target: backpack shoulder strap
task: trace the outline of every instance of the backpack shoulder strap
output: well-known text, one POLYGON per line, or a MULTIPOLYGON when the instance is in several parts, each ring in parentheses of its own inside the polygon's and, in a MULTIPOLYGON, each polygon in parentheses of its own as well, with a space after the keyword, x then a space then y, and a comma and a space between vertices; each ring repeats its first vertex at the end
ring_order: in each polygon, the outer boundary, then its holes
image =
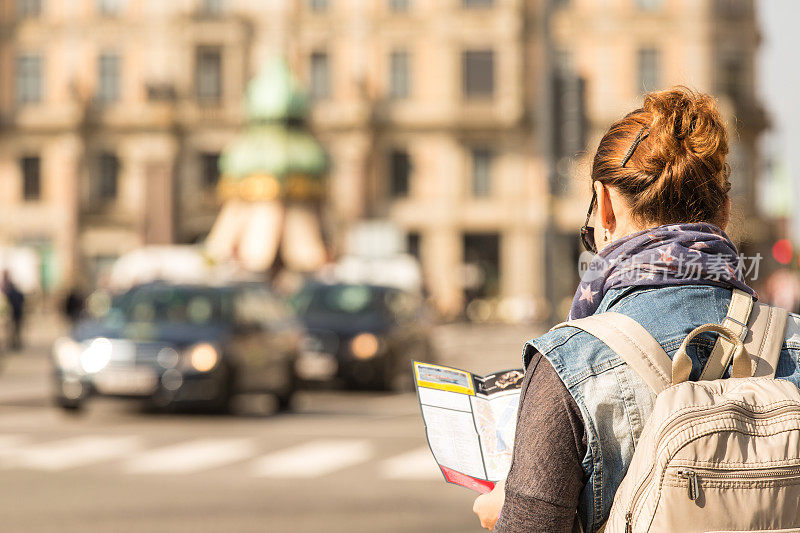
MULTIPOLYGON (((734 288, 727 313, 721 324, 743 340, 748 330, 748 323, 753 307, 753 299, 749 294, 734 288)), ((735 344, 721 335, 717 339, 707 362, 698 380, 715 380, 721 378, 731 361, 735 348, 735 344)))
POLYGON ((764 304, 756 304, 752 312, 748 333, 744 340, 744 348, 751 357, 753 366, 752 377, 774 377, 780 352, 783 345, 789 314, 787 310, 778 307, 774 307, 764 304))
POLYGON ((587 332, 601 340, 627 363, 647 384, 657 395, 671 384, 672 364, 670 358, 658 342, 646 329, 633 319, 625 315, 614 312, 608 312, 558 324, 551 329, 566 327, 575 327, 587 332))
MULTIPOLYGON (((783 309, 759 303, 754 303, 752 297, 742 291, 734 290, 728 312, 721 324, 743 339, 745 351, 752 357, 752 371, 750 375, 737 375, 733 377, 774 377, 777 363, 783 343, 789 313, 783 309)), ((719 335, 699 380, 713 380, 721 378, 730 363, 734 350, 734 343, 719 335)))

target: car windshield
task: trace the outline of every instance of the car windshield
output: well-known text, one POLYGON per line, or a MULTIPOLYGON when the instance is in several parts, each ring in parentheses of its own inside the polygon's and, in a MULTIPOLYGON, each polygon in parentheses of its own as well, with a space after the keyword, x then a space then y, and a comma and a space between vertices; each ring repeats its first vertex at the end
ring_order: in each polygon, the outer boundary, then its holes
POLYGON ((165 287, 145 287, 129 291, 114 301, 110 310, 103 319, 105 322, 118 323, 164 323, 203 325, 222 321, 227 316, 230 305, 230 295, 225 291, 199 287, 165 287))
POLYGON ((381 314, 385 312, 384 297, 386 291, 365 285, 333 285, 308 287, 295 296, 293 300, 296 308, 300 314, 337 314, 356 315, 381 314))

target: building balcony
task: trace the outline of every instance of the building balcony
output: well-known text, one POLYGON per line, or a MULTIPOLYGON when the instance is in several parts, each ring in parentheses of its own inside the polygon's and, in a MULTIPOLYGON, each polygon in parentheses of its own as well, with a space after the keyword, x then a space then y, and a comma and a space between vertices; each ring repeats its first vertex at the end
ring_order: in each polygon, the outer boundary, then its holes
POLYGON ((376 102, 365 100, 356 100, 345 102, 334 100, 318 102, 312 109, 310 120, 314 127, 323 130, 349 129, 354 128, 391 126, 424 129, 505 129, 523 124, 529 117, 524 105, 520 102, 510 98, 468 101, 414 100, 384 100, 376 102))
POLYGON ((104 102, 96 101, 86 109, 86 121, 87 125, 116 129, 165 129, 173 127, 176 119, 176 109, 173 103, 164 101, 148 102, 104 102))
POLYGON ((176 120, 183 126, 188 127, 200 124, 216 125, 226 127, 239 127, 244 125, 245 121, 244 114, 239 101, 225 101, 217 103, 207 102, 207 103, 186 99, 177 106, 176 120))
POLYGON ((19 106, 0 115, 0 120, 4 128, 19 130, 26 130, 40 132, 65 131, 73 131, 82 123, 83 111, 79 105, 72 103, 57 105, 53 105, 46 103, 33 103, 19 106))
POLYGON ((20 202, 4 205, 0 212, 0 223, 5 234, 19 238, 53 236, 65 230, 70 225, 73 215, 70 214, 68 207, 56 202, 43 200, 34 202, 20 202))
POLYGON ((116 203, 112 201, 103 202, 97 201, 92 203, 84 204, 81 208, 80 217, 82 226, 91 227, 120 227, 127 228, 136 227, 141 218, 141 213, 136 213, 131 210, 118 207, 116 203))

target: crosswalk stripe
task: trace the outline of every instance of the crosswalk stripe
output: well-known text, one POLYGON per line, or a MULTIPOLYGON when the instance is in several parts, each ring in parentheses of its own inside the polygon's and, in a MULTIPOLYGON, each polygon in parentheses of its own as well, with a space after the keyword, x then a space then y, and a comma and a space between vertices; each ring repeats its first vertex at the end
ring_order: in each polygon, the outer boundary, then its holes
POLYGON ((0 435, 0 453, 8 452, 29 441, 28 437, 24 435, 8 434, 0 435))
POLYGON ((442 478, 442 474, 428 447, 421 447, 383 461, 380 465, 380 475, 385 479, 438 479, 442 478))
MULTIPOLYGON (((18 468, 49 471, 65 470, 117 459, 122 459, 121 471, 130 474, 191 474, 228 465, 246 460, 256 453, 256 441, 252 438, 204 438, 149 450, 143 449, 141 436, 103 436, 93 435, 39 443, 26 434, 0 434, 0 468, 18 468)), ((308 479, 322 476, 375 459, 375 446, 367 439, 320 439, 303 443, 259 457, 249 464, 254 475, 259 477, 308 479)), ((396 480, 425 480, 440 479, 441 473, 427 446, 422 446, 377 462, 380 478, 396 480)))
POLYGON ((6 411, 0 414, 0 427, 11 428, 26 428, 23 430, 51 427, 61 421, 60 414, 52 410, 15 409, 10 411, 6 411))
POLYGON ((261 457, 253 463, 253 475, 274 478, 312 478, 321 476, 370 460, 374 453, 373 445, 368 440, 328 440, 323 439, 309 442, 261 457))
POLYGON ((140 448, 140 439, 132 436, 84 436, 22 448, 12 448, 0 454, 0 466, 7 468, 24 468, 38 470, 56 471, 83 466, 124 456, 134 452, 140 448))
POLYGON ((171 474, 192 473, 221 466, 245 459, 253 455, 255 450, 252 439, 201 439, 176 445, 144 452, 127 461, 123 467, 126 472, 137 474, 171 474))

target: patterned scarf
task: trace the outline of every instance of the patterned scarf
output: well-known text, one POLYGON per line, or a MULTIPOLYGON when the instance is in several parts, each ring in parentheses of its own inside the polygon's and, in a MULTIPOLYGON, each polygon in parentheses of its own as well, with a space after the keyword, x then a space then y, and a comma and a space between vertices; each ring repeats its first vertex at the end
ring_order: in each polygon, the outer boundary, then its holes
POLYGON ((570 319, 582 318, 594 314, 598 308, 602 299, 609 290, 623 287, 641 286, 710 285, 728 288, 737 288, 757 297, 754 291, 743 282, 742 262, 734 245, 725 232, 713 225, 702 223, 660 226, 630 235, 611 243, 589 261, 571 305, 570 319))

